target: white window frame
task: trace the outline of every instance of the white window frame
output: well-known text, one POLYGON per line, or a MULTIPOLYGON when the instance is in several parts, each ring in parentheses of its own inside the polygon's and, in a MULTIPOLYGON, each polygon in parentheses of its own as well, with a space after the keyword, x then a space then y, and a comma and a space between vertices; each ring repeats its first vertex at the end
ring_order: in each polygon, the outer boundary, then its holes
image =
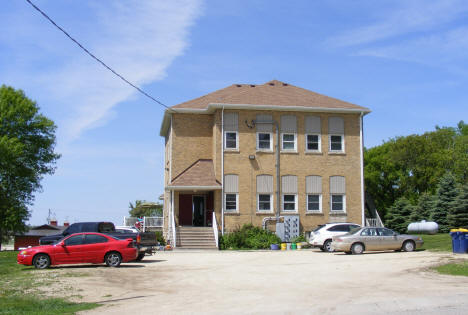
POLYGON ((316 193, 308 193, 310 194, 306 194, 306 212, 311 213, 322 213, 322 194, 316 193), (319 209, 317 210, 310 210, 308 206, 309 205, 308 198, 310 195, 319 196, 319 209))
POLYGON ((282 194, 282 202, 281 207, 282 205, 282 211, 285 212, 297 212, 298 210, 298 195, 293 193, 284 193, 286 194, 282 194), (285 210, 284 203, 285 203, 284 198, 286 195, 290 196, 290 195, 294 196, 295 200, 294 201, 294 210, 285 210))
POLYGON ((315 133, 305 134, 305 151, 308 152, 320 153, 321 151, 321 134, 315 133), (316 150, 312 150, 308 149, 308 136, 317 136, 318 138, 318 149, 316 150))
POLYGON ((341 194, 333 193, 335 194, 330 194, 330 212, 335 213, 345 213, 346 211, 346 194, 341 194), (343 209, 341 210, 333 210, 333 196, 342 196, 343 198, 343 209))
POLYGON ((344 153, 345 151, 345 146, 344 135, 342 134, 330 134, 329 137, 329 152, 332 153, 344 153), (332 150, 332 144, 331 137, 334 136, 340 136, 341 138, 341 150, 332 150))
POLYGON ((296 133, 284 132, 286 133, 281 133, 281 151, 290 152, 297 152, 297 135, 296 133), (294 137, 294 148, 292 149, 285 149, 284 146, 284 135, 293 135, 294 137))
POLYGON ((257 132, 256 135, 256 149, 257 151, 261 151, 272 152, 273 150, 273 133, 271 132, 257 132), (268 149, 264 148, 259 148, 259 135, 261 134, 269 134, 270 136, 270 146, 268 149))
POLYGON ((274 211, 273 198, 273 194, 271 193, 257 193, 257 212, 264 213, 272 213, 274 211), (269 195, 270 197, 270 210, 260 210, 259 206, 260 204, 259 196, 261 195, 269 195))
POLYGON ((234 213, 239 211, 239 194, 237 193, 225 193, 224 196, 224 206, 225 212, 230 213, 234 213), (227 202, 226 195, 229 195, 227 194, 231 195, 235 195, 236 197, 236 206, 235 210, 229 209, 227 209, 227 202))
POLYGON ((238 131, 225 131, 224 134, 224 150, 229 151, 238 151, 239 149, 239 138, 238 131), (236 147, 234 148, 228 148, 226 147, 227 141, 227 133, 235 133, 236 135, 236 147))

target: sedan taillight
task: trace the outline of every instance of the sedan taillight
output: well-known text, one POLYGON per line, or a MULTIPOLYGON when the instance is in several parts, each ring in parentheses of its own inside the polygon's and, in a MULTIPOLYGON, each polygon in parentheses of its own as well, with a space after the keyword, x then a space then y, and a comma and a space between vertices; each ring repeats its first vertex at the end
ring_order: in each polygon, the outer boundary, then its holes
POLYGON ((142 235, 138 234, 136 240, 137 243, 139 244, 141 241, 141 236, 142 235))

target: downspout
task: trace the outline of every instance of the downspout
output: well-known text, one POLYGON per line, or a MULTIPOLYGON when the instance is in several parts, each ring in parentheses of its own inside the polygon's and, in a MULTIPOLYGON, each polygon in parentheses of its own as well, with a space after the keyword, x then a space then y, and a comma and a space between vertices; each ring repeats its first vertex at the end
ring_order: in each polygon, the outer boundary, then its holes
POLYGON ((224 235, 224 203, 225 205, 224 198, 224 147, 224 106, 222 107, 221 128, 222 126, 221 135, 221 183, 222 187, 221 196, 221 204, 222 202, 221 209, 221 234, 224 235))
POLYGON ((361 213, 362 219, 362 226, 365 226, 365 205, 364 184, 364 164, 363 159, 364 161, 363 152, 363 118, 364 114, 365 113, 361 112, 360 117, 360 153, 361 157, 360 161, 361 173, 361 207, 362 215, 361 213))
POLYGON ((277 187, 277 205, 276 218, 276 222, 279 223, 280 211, 280 197, 281 193, 280 178, 280 149, 279 128, 279 124, 275 121, 274 121, 276 129, 276 134, 277 142, 276 147, 277 145, 276 152, 276 167, 277 187))

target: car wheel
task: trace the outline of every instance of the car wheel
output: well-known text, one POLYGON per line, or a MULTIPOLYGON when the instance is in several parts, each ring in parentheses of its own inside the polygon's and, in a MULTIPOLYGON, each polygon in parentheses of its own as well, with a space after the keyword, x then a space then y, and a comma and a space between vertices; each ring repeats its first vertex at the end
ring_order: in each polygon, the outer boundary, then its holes
POLYGON ((49 267, 50 265, 50 259, 48 255, 44 254, 39 254, 35 256, 33 260, 33 265, 38 269, 45 269, 49 267))
POLYGON ((139 253, 136 259, 134 260, 139 261, 140 261, 145 257, 145 253, 139 253))
POLYGON ((415 247, 415 243, 412 241, 405 241, 403 244, 402 249, 407 252, 411 252, 414 251, 415 247))
POLYGON ((323 247, 325 252, 333 252, 333 250, 331 246, 332 241, 330 240, 326 240, 324 243, 323 247))
POLYGON ((105 257, 105 262, 107 266, 112 267, 117 267, 121 264, 122 260, 121 255, 117 252, 109 252, 111 253, 107 253, 105 257))
POLYGON ((364 245, 361 243, 356 243, 352 245, 351 250, 353 254, 362 254, 364 251, 364 245))

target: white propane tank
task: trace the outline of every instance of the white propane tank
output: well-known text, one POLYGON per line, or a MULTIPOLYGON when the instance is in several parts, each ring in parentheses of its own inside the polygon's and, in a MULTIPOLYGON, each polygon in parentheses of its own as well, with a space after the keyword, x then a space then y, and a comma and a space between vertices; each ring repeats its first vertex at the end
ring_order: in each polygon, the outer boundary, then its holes
POLYGON ((424 220, 420 221, 422 222, 414 222, 409 224, 407 230, 408 228, 408 232, 412 233, 423 234, 436 234, 438 230, 438 224, 435 222, 427 222, 424 220))

